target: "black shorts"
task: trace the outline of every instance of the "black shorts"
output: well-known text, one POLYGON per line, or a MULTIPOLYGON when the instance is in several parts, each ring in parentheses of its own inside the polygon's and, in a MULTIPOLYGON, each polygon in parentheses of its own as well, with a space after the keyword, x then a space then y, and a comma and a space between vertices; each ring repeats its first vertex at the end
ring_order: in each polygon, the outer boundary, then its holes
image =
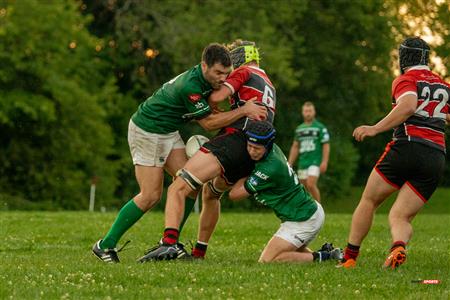
POLYGON ((429 199, 438 186, 439 182, 443 175, 445 164, 445 154, 441 151, 417 142, 398 141, 388 143, 384 152, 374 168, 384 180, 395 188, 400 189, 405 183, 425 202, 429 199))
POLYGON ((250 157, 247 150, 247 140, 245 135, 241 130, 231 129, 223 130, 215 137, 203 145, 201 150, 204 152, 209 152, 215 155, 221 165, 223 171, 222 175, 228 184, 234 184, 241 178, 249 176, 254 168, 255 162, 250 157))

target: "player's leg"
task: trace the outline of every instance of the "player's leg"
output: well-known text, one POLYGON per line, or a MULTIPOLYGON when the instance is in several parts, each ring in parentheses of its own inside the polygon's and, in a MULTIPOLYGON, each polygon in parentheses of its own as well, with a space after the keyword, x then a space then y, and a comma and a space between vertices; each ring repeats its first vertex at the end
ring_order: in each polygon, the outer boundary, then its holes
POLYGON ((154 167, 140 166, 136 165, 135 170, 136 178, 140 188, 139 194, 125 204, 119 212, 119 213, 111 228, 103 239, 100 245, 102 249, 116 248, 117 243, 124 233, 140 219, 144 213, 157 204, 162 194, 163 173, 163 169, 159 167, 154 167))
POLYGON ((309 252, 301 252, 297 251, 297 246, 277 236, 273 236, 269 242, 264 249, 259 259, 259 262, 264 263, 272 262, 276 261, 283 262, 313 262, 314 258, 313 254, 309 252))
POLYGON ((411 222, 417 213, 418 213, 425 203, 422 196, 418 195, 413 186, 408 182, 403 185, 389 213, 389 221, 392 238, 392 242, 391 253, 385 262, 384 267, 396 268, 406 260, 406 245, 412 236, 413 230, 411 222))
POLYGON ((364 238, 365 238, 371 227, 374 214, 379 205, 390 195, 395 192, 397 188, 386 182, 374 167, 369 177, 365 188, 359 203, 353 214, 350 233, 347 246, 344 253, 344 264, 349 261, 344 267, 349 267, 354 266, 354 263, 359 253, 359 248, 364 238))
MULTIPOLYGON (((174 147, 170 153, 167 159, 165 166, 166 171, 173 177, 175 178, 176 172, 182 168, 186 164, 187 160, 184 143, 178 134, 179 139, 175 142, 174 147)), ((179 231, 181 231, 189 216, 192 211, 196 201, 197 191, 193 191, 186 199, 185 208, 183 218, 181 222, 179 231)))
POLYGON ((197 258, 204 258, 205 256, 208 244, 218 222, 220 214, 220 198, 224 191, 228 190, 230 187, 222 177, 216 177, 205 185, 204 185, 202 197, 202 208, 199 225, 197 241, 192 252, 192 255, 197 258))
POLYGON ((183 216, 185 205, 185 200, 188 195, 194 191, 198 190, 203 184, 205 182, 221 174, 221 167, 215 156, 210 153, 206 153, 199 151, 188 161, 175 180, 169 187, 167 196, 167 200, 165 212, 165 223, 166 231, 170 231, 164 234, 164 242, 170 244, 174 243, 178 237, 178 230, 183 216))
POLYGON ((135 174, 140 190, 139 194, 129 201, 123 206, 109 231, 99 244, 101 249, 113 249, 123 234, 136 222, 141 218, 143 214, 155 205, 159 200, 162 192, 163 174, 163 168, 164 162, 170 151, 172 144, 161 140, 161 135, 152 134, 144 131, 136 126, 132 121, 130 121, 128 131, 128 141, 135 168, 135 174), (156 157, 162 157, 163 161, 156 160, 156 157))
POLYGON ((283 262, 300 262, 323 261, 332 258, 336 258, 328 251, 322 251, 312 252, 307 246, 317 235, 324 222, 325 215, 322 207, 318 203, 318 209, 311 217, 309 220, 302 222, 283 222, 277 232, 269 242, 263 251, 259 260, 261 262, 270 262, 274 261, 283 262))
POLYGON ((320 202, 320 192, 317 185, 318 179, 318 173, 317 176, 315 172, 308 172, 308 176, 306 180, 306 184, 305 186, 308 191, 309 192, 310 192, 313 198, 319 202, 320 202))

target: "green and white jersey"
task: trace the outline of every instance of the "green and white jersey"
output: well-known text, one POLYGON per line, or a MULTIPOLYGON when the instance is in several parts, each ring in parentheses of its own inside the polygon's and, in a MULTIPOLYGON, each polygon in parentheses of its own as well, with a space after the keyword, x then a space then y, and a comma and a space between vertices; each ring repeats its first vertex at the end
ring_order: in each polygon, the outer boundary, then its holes
POLYGON ((273 209, 278 218, 282 221, 291 221, 298 222, 307 220, 317 211, 317 205, 315 201, 299 181, 297 176, 289 165, 285 156, 280 148, 275 143, 272 149, 266 157, 256 163, 255 167, 251 174, 244 183, 244 187, 249 193, 254 195, 257 201, 273 209))
POLYGON ((200 119, 205 117, 211 113, 207 100, 212 91, 211 85, 204 79, 200 65, 197 65, 167 82, 143 103, 139 105, 137 112, 132 117, 132 121, 140 128, 148 132, 160 134, 170 133, 178 130, 182 124, 193 119, 200 119))
POLYGON ((329 143, 330 137, 327 128, 321 123, 315 120, 310 124, 303 123, 298 126, 295 131, 295 135, 294 139, 299 142, 299 155, 297 163, 297 169, 307 169, 308 167, 313 165, 318 166, 322 163, 322 144, 329 143))

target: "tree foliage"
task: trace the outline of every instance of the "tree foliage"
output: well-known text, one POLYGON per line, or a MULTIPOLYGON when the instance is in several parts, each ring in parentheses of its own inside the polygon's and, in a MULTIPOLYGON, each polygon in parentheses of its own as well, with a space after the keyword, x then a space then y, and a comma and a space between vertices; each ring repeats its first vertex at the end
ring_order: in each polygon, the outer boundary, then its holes
POLYGON ((93 175, 103 178, 99 193, 101 197, 110 197, 115 188, 115 165, 108 160, 108 155, 112 154, 112 132, 107 123, 109 101, 115 96, 116 90, 113 77, 103 71, 109 67, 105 62, 96 57, 95 47, 97 40, 85 28, 87 19, 79 14, 76 5, 70 2, 63 4, 44 4, 30 1, 26 3, 12 2, 1 8, 0 27, 0 117, 0 187, 2 191, 36 201, 46 200, 67 208, 79 208, 87 205, 90 180, 93 175))

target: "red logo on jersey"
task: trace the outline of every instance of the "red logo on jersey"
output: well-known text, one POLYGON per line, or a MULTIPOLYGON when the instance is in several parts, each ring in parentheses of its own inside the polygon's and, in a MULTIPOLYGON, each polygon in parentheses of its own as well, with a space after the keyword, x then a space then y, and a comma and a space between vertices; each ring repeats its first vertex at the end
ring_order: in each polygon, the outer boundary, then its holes
POLYGON ((188 96, 189 100, 193 103, 195 103, 201 100, 202 96, 201 94, 192 94, 188 96))

